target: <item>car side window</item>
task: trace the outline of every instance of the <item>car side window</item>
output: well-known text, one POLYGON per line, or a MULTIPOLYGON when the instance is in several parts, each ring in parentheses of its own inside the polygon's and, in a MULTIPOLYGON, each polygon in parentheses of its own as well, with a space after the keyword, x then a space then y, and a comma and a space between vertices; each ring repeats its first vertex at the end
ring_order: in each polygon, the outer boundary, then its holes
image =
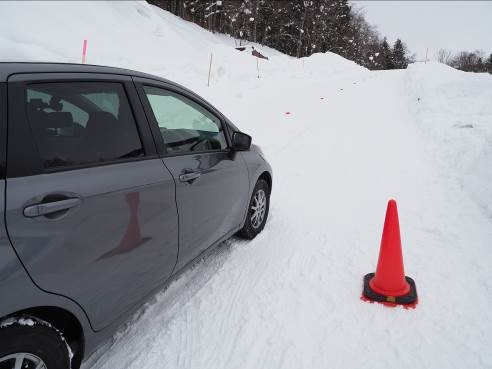
POLYGON ((84 165, 144 156, 144 151, 130 106, 122 84, 114 82, 55 82, 28 84, 26 95, 27 117, 42 161, 45 168, 64 167, 75 165, 84 165))
POLYGON ((193 101, 179 94, 163 89, 151 86, 144 86, 144 90, 153 112, 161 133, 168 152, 171 153, 180 153, 206 151, 223 150, 227 148, 227 143, 222 125, 219 119, 201 106, 193 101))

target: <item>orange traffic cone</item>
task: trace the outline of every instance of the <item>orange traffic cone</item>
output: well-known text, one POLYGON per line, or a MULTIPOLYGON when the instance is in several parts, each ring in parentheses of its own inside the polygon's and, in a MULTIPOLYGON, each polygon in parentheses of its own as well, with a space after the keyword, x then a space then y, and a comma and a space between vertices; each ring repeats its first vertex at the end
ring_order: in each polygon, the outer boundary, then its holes
POLYGON ((373 301, 387 303, 393 305, 397 304, 411 306, 417 304, 417 293, 415 283, 411 278, 405 276, 404 271, 398 215, 396 201, 391 199, 388 203, 376 273, 369 273, 364 278, 364 282, 363 299, 373 301))

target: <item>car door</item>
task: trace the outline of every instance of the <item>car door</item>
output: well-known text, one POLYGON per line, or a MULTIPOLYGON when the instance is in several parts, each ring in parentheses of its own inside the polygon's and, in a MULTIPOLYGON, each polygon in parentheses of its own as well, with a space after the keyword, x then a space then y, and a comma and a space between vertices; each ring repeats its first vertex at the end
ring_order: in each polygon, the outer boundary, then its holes
POLYGON ((220 114, 202 100, 178 87, 140 78, 134 78, 142 101, 153 130, 158 149, 163 157, 163 161, 175 179, 180 229, 178 269, 196 257, 205 249, 238 229, 242 224, 248 199, 249 184, 248 171, 240 152, 230 150, 228 132, 220 114))
POLYGON ((100 330, 123 316, 171 275, 177 261, 178 245, 178 224, 174 180, 157 155, 150 130, 131 79, 127 76, 79 73, 75 74, 21 74, 10 77, 8 87, 9 113, 6 222, 11 242, 34 282, 43 290, 67 296, 81 305, 88 315, 94 330, 100 330))

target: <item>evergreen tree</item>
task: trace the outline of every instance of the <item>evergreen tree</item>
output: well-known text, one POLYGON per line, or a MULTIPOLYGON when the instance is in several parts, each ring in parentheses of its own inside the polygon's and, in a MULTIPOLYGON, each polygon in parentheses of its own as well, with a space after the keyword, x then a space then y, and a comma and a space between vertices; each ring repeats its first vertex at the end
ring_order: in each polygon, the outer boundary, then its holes
POLYGON ((255 8, 256 15, 255 16, 256 23, 255 26, 256 38, 256 42, 263 44, 268 44, 271 37, 274 33, 275 23, 277 23, 273 21, 274 13, 274 5, 271 1, 265 0, 257 0, 255 8))
POLYGON ((380 62, 381 64, 381 68, 379 69, 394 69, 395 67, 392 56, 392 51, 387 41, 386 37, 382 40, 381 47, 381 51, 379 57, 380 62))
POLYGON ((402 41, 398 38, 395 43, 393 47, 392 54, 392 61, 395 69, 406 69, 408 65, 406 54, 407 53, 406 48, 402 41))
POLYGON ((350 13, 351 9, 347 0, 333 0, 330 6, 331 13, 328 19, 330 22, 329 30, 330 34, 331 46, 328 50, 345 57, 350 53, 351 46, 349 40, 352 39, 350 24, 351 15, 350 13))

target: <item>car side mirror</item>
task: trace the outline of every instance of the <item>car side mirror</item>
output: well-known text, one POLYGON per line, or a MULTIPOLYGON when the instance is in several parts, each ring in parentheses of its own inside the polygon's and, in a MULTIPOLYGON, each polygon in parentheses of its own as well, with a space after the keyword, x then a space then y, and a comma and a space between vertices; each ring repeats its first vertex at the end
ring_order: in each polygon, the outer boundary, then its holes
POLYGON ((252 140, 252 137, 244 133, 238 131, 234 131, 232 135, 232 149, 238 151, 245 151, 250 149, 252 140))

